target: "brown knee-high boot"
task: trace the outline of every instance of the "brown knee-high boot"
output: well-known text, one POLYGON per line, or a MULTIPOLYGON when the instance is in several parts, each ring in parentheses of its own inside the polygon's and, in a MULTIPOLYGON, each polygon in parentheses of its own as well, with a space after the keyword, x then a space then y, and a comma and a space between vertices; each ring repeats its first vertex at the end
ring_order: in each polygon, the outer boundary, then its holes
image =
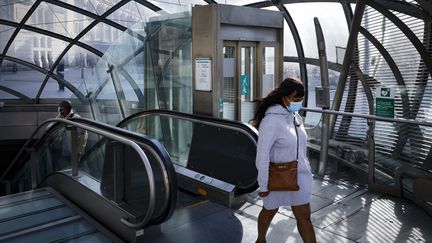
POLYGON ((260 213, 258 217, 258 237, 256 243, 266 243, 266 236, 269 226, 271 222, 278 210, 278 208, 272 210, 268 210, 264 208, 263 208, 260 213))

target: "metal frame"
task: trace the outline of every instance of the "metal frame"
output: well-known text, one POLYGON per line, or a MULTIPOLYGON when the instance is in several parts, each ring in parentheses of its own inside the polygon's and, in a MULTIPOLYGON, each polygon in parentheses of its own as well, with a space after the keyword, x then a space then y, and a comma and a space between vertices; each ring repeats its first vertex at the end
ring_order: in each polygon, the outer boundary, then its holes
MULTIPOLYGON (((341 103, 345 87, 351 64, 352 57, 354 53, 356 47, 358 31, 361 25, 362 17, 366 6, 363 0, 358 0, 355 12, 351 26, 350 33, 347 43, 347 46, 338 84, 334 98, 332 106, 332 110, 339 110, 341 103)), ((334 129, 336 122, 336 117, 331 115, 330 120, 330 134, 333 134, 334 129)))

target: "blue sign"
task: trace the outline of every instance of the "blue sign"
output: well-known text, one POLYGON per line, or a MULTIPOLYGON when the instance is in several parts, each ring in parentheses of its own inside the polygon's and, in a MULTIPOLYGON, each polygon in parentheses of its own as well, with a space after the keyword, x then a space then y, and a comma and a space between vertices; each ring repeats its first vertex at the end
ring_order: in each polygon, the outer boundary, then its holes
POLYGON ((249 80, 248 75, 241 75, 241 95, 244 96, 248 96, 249 94, 249 80))

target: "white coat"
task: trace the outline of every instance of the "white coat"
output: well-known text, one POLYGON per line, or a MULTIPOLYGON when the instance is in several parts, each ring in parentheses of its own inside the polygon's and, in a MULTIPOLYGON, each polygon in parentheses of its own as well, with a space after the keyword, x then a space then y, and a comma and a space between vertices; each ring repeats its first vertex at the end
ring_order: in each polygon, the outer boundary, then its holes
POLYGON ((256 166, 258 170, 258 181, 261 193, 267 191, 269 162, 280 163, 296 160, 297 150, 297 136, 294 129, 297 129, 299 141, 298 160, 298 182, 300 189, 299 191, 278 191, 270 192, 268 196, 263 198, 264 207, 269 210, 277 208, 281 206, 302 205, 310 202, 311 188, 313 180, 309 162, 306 155, 307 143, 307 135, 303 126, 301 116, 296 113, 289 112, 288 110, 280 105, 273 105, 268 108, 259 126, 259 135, 256 160, 256 166), (301 123, 301 125, 296 127, 294 124, 294 116, 298 124, 301 123))

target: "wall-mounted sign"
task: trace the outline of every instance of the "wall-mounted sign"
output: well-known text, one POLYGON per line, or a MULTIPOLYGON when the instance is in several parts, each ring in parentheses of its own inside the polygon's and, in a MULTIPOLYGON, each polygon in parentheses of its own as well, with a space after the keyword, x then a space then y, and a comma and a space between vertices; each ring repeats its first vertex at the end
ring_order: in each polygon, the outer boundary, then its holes
POLYGON ((394 99, 394 88, 384 87, 378 87, 376 91, 376 95, 375 104, 376 102, 375 110, 375 114, 378 116, 385 117, 394 118, 394 108, 395 104, 394 99))
POLYGON ((195 61, 195 90, 200 91, 211 91, 212 89, 212 81, 211 62, 210 58, 196 58, 195 61))

